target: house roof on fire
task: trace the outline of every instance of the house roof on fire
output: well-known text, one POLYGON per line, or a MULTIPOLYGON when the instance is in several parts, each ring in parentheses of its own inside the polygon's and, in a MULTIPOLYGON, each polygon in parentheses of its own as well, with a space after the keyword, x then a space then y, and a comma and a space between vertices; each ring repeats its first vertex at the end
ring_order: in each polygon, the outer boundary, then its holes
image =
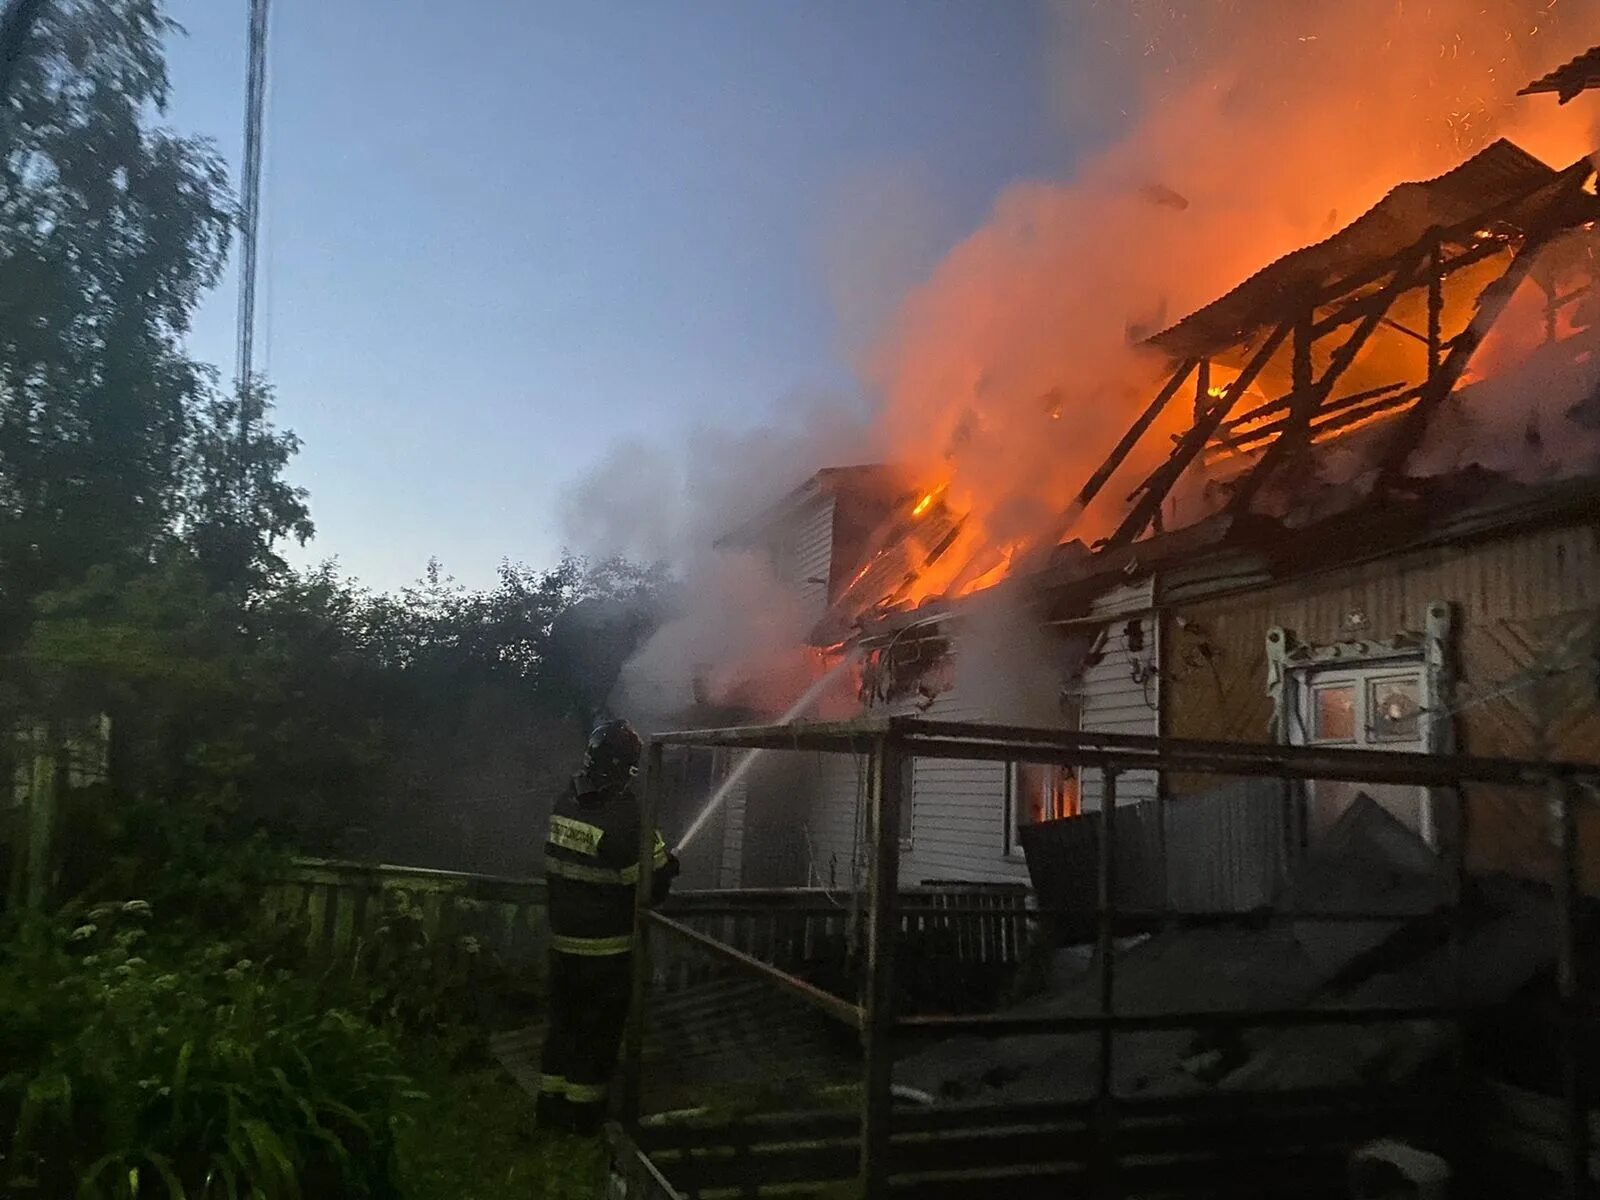
MULTIPOLYGON (((1557 172, 1509 142, 1497 141, 1452 171, 1426 182, 1401 184, 1338 234, 1281 258, 1150 341, 1176 358, 1170 378, 1077 496, 1079 506, 1091 503, 1191 376, 1196 394, 1194 422, 1150 475, 1131 492, 1117 530, 1091 547, 1078 540, 1058 545, 1025 585, 1055 618, 1071 618, 1107 586, 1156 571, 1227 575, 1226 586, 1258 586, 1362 553, 1396 553, 1443 539, 1475 538, 1525 522, 1562 519, 1600 504, 1595 436, 1600 430, 1600 391, 1589 378, 1600 361, 1600 321, 1580 314, 1588 288, 1577 287, 1550 299, 1545 343, 1517 360, 1525 382, 1542 399, 1528 415, 1522 460, 1506 445, 1506 375, 1472 381, 1465 368, 1546 246, 1600 216, 1593 188, 1597 168, 1586 158, 1557 172), (1400 297, 1422 290, 1431 304, 1475 314, 1453 335, 1436 326, 1425 362, 1393 368, 1399 378, 1377 388, 1339 380, 1400 297), (1242 343, 1251 345, 1247 364, 1235 380, 1212 389, 1203 360, 1242 343), (1184 501, 1186 520, 1179 525, 1167 502, 1175 483, 1195 464, 1219 464, 1184 501), (1272 359, 1279 359, 1266 402, 1227 422, 1249 385, 1272 359), (1577 366, 1586 374, 1568 379, 1571 398, 1548 384, 1577 366), (1313 455, 1337 434, 1339 450, 1324 464, 1313 455), (1574 327, 1558 337, 1552 316, 1560 307, 1574 327), (1502 431, 1472 415, 1478 408, 1497 417, 1502 431), (1561 452, 1544 453, 1549 437, 1560 440, 1561 452)), ((895 605, 892 592, 869 586, 839 595, 815 633, 820 645, 853 636, 872 642, 961 609, 962 601, 948 597, 895 605)), ((892 528, 861 578, 866 582, 914 573, 892 528)))
POLYGON ((872 463, 822 468, 753 517, 722 534, 713 544, 718 549, 742 546, 758 539, 776 524, 799 511, 807 504, 819 498, 838 498, 845 495, 893 497, 906 490, 903 470, 890 464, 872 463))
POLYGON ((1559 103, 1565 104, 1585 90, 1600 87, 1600 46, 1597 46, 1525 86, 1518 94, 1555 93, 1559 98, 1559 103))
POLYGON ((1487 215, 1557 177, 1557 172, 1514 144, 1502 138, 1452 170, 1429 181, 1400 184, 1389 192, 1372 208, 1326 240, 1289 253, 1255 273, 1225 295, 1151 337, 1145 343, 1175 358, 1206 356, 1239 343, 1252 332, 1281 321, 1287 302, 1371 270, 1415 243, 1434 227, 1474 226, 1487 215))

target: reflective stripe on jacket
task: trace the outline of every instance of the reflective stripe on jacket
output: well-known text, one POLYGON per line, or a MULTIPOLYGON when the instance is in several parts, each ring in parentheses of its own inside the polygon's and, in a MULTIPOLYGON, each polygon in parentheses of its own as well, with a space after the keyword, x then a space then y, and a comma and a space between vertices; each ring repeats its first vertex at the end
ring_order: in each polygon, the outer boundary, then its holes
MULTIPOLYGON (((638 803, 630 790, 610 795, 591 793, 580 796, 571 786, 555 804, 546 840, 545 867, 552 949, 562 953, 587 956, 626 954, 632 947, 635 894, 640 872, 638 857, 640 818, 638 803)), ((653 867, 660 870, 670 861, 664 841, 658 831, 654 838, 653 867)))

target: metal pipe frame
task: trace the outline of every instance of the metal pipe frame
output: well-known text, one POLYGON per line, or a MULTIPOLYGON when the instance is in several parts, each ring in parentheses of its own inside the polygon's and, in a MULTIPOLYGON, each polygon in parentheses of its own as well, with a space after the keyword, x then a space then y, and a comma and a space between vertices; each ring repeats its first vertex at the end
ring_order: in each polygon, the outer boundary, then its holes
POLYGON ((658 912, 650 911, 645 914, 645 922, 705 951, 711 956, 720 958, 749 974, 758 977, 821 1011, 841 1023, 856 1029, 863 1029, 863 1009, 781 969, 736 949, 719 940, 658 912))
MULTIPOLYGON (((1468 781, 1546 788, 1557 810, 1561 866, 1556 877, 1558 982, 1562 1002, 1567 1130, 1566 1178, 1573 1200, 1584 1193, 1588 1151, 1586 1088, 1576 1050, 1582 995, 1577 970, 1577 809, 1595 801, 1579 787, 1600 785, 1600 765, 1212 742, 1129 735, 1089 735, 1019 726, 880 717, 854 721, 672 732, 655 736, 649 748, 642 826, 633 1015, 628 1029, 623 1118, 626 1128, 638 1129, 644 998, 650 973, 647 939, 651 930, 668 933, 861 1029, 864 1061, 860 1124, 860 1194, 868 1199, 887 1194, 891 1132, 893 1051, 896 1037, 1093 1033, 1099 1038, 1097 1103, 1103 1187, 1114 1188, 1118 1164, 1115 1148, 1114 1034, 1140 1030, 1361 1025, 1426 1020, 1458 1023, 1468 1013, 1457 985, 1448 1003, 1406 1006, 1118 1014, 1114 994, 1117 775, 1130 769, 1425 784, 1453 789, 1468 781), (894 951, 901 910, 898 891, 901 764, 907 756, 1082 764, 1106 771, 1096 909, 1100 978, 1098 1012, 1033 1018, 1003 1015, 898 1017, 895 1011, 894 951), (868 802, 871 828, 862 1001, 858 1007, 650 909, 652 846, 666 744, 872 753, 868 802)), ((1405 914, 1324 916, 1348 920, 1405 920, 1405 914)), ((1461 891, 1446 911, 1459 922, 1461 891)))
MULTIPOLYGON (((1041 727, 884 716, 841 722, 814 722, 667 732, 652 738, 658 744, 858 753, 874 749, 877 739, 896 737, 903 752, 915 757, 1051 763, 1128 770, 1150 770, 1314 780, 1410 783, 1450 788, 1464 782, 1533 787, 1557 779, 1600 787, 1600 764, 1287 745, 1240 743, 1126 734, 1079 733, 1041 727)), ((1581 805, 1594 802, 1580 796, 1581 805)))
MULTIPOLYGON (((1116 908, 1116 918, 1130 922, 1170 922, 1177 925, 1269 924, 1274 921, 1309 922, 1387 921, 1404 922, 1448 915, 1449 907, 1410 912, 1369 910, 1297 911, 1290 912, 1264 908, 1237 910, 1193 910, 1158 908, 1116 908)), ((845 922, 849 912, 822 898, 807 903, 775 908, 770 903, 725 901, 699 904, 700 898, 714 893, 688 892, 678 899, 692 902, 681 906, 675 901, 665 906, 665 911, 652 914, 658 924, 664 915, 674 926, 695 918, 744 915, 829 916, 845 922)), ((913 893, 902 890, 896 912, 902 916, 988 916, 1000 920, 1031 920, 1060 917, 1098 917, 1107 910, 1094 906, 1007 908, 968 903, 937 905, 917 902, 913 893)))
POLYGON ((1102 978, 1102 1012, 1013 1018, 1002 1014, 936 1015, 906 1017, 897 1022, 897 1029, 916 1038, 960 1036, 992 1038, 1032 1035, 1100 1033, 1101 1097, 1111 1095, 1105 1070, 1107 1038, 1110 1032, 1306 1027, 1336 1025, 1357 1025, 1424 1020, 1455 1021, 1459 1010, 1453 1002, 1402 1006, 1231 1010, 1199 1010, 1147 1013, 1105 1013, 1104 982, 1102 978))
POLYGON ((868 893, 866 958, 862 1024, 864 1053, 860 1169, 861 1196, 871 1198, 886 1194, 888 1179, 888 1152, 891 1133, 893 1048, 896 1026, 893 962, 897 928, 895 909, 898 891, 900 794, 903 781, 903 745, 892 729, 875 740, 868 798, 872 837, 868 893))

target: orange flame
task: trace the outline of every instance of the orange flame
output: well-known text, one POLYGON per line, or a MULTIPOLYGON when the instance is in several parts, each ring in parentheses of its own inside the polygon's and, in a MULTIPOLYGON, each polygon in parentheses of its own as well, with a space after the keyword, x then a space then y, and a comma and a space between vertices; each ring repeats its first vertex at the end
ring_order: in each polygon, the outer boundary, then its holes
MULTIPOLYGON (((882 390, 884 439, 926 484, 911 512, 920 540, 906 546, 894 569, 871 573, 888 591, 867 601, 908 604, 985 587, 1067 536, 1093 541, 1120 521, 1131 485, 1156 466, 1193 418, 1191 403, 1170 403, 1117 476, 1085 512, 1073 511, 1077 492, 1158 387, 1163 364, 1137 347, 1138 338, 1212 301, 1273 259, 1337 232, 1398 183, 1437 177, 1497 137, 1508 137, 1545 162, 1564 168, 1600 143, 1600 92, 1558 106, 1551 97, 1516 97, 1522 84, 1589 47, 1593 24, 1549 0, 1343 0, 1337 5, 1241 6, 1233 0, 1129 0, 1094 11, 1126 26, 1074 44, 1124 46, 1128 61, 1112 65, 1120 84, 1129 62, 1146 70, 1142 111, 1118 140, 1076 169, 1072 184, 1018 184, 999 197, 989 222, 954 249, 907 302, 870 360, 871 379, 882 390), (1380 113, 1386 133, 1380 140, 1368 132, 1380 113)), ((1403 330, 1385 329, 1352 364, 1350 391, 1384 386, 1414 370, 1427 348, 1403 330)), ((1212 362, 1208 398, 1226 399, 1243 361, 1212 362)), ((1286 380, 1267 372, 1240 399, 1244 409, 1286 393, 1286 380)), ((1479 287, 1505 266, 1502 257, 1460 275, 1479 287)), ((1457 335, 1472 317, 1468 304, 1447 313, 1446 337, 1457 335)), ((1426 324, 1413 312, 1400 321, 1414 331, 1426 324)), ((1073 77, 1099 78, 1087 63, 1073 77)))

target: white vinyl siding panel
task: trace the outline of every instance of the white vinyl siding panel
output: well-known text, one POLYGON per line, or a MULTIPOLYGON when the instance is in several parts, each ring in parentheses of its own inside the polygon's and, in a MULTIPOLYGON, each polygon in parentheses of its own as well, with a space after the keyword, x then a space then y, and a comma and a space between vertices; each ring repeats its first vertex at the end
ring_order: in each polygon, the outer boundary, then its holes
MULTIPOLYGON (((911 886, 926 879, 957 880, 977 882, 1029 882, 1025 863, 1006 855, 1006 807, 1007 767, 1004 763, 943 759, 918 759, 913 767, 913 824, 910 848, 902 853, 901 874, 903 883, 911 886)), ((941 694, 922 716, 930 720, 983 721, 987 715, 963 700, 958 688, 941 694)))
POLYGON ((835 753, 817 755, 816 784, 807 831, 809 883, 814 886, 847 889, 864 880, 866 851, 859 834, 860 806, 864 805, 867 756, 835 753))
MULTIPOLYGON (((901 854, 901 884, 911 887, 926 879, 1009 882, 1028 882, 1025 863, 1007 856, 1005 846, 1006 765, 1000 763, 918 758, 913 764, 910 843, 901 854)), ((857 826, 865 799, 866 756, 826 755, 809 830, 814 884, 847 888, 854 881, 864 883, 868 852, 857 826)), ((925 713, 904 705, 877 708, 875 713, 897 713, 941 720, 983 720, 984 714, 949 691, 939 697, 925 713)))
POLYGON ((818 496, 784 522, 776 569, 781 579, 792 586, 804 605, 810 619, 820 619, 828 607, 829 579, 832 564, 835 503, 831 496, 818 496))
MULTIPOLYGON (((731 788, 723 802, 723 832, 720 868, 717 885, 722 888, 736 888, 742 885, 745 817, 748 797, 749 774, 731 788)), ((738 763, 737 755, 729 755, 727 759, 729 769, 738 763)))
MULTIPOLYGON (((1152 668, 1159 668, 1158 624, 1150 612, 1151 584, 1147 581, 1110 590, 1094 602, 1090 615, 1108 619, 1099 662, 1085 668, 1081 686, 1081 729, 1086 732, 1158 735, 1159 675, 1150 674, 1152 668), (1143 647, 1136 652, 1129 648, 1127 629, 1129 621, 1139 621, 1143 636, 1143 647)), ((1118 806, 1157 799, 1158 779, 1154 772, 1127 771, 1118 778, 1117 798, 1118 806)), ((1082 771, 1081 795, 1083 811, 1098 811, 1102 808, 1104 785, 1101 771, 1087 768, 1082 771)))

